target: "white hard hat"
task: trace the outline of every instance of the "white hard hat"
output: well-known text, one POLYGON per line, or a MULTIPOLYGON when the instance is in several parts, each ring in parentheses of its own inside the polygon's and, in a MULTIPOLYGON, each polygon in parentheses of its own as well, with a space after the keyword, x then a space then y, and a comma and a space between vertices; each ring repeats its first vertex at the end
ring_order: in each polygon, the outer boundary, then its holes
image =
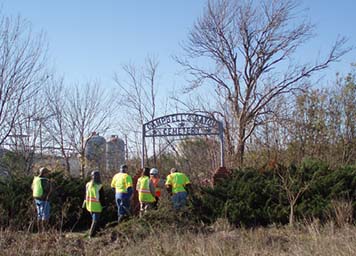
POLYGON ((157 175, 159 171, 157 170, 159 169, 153 168, 150 170, 150 175, 157 175))

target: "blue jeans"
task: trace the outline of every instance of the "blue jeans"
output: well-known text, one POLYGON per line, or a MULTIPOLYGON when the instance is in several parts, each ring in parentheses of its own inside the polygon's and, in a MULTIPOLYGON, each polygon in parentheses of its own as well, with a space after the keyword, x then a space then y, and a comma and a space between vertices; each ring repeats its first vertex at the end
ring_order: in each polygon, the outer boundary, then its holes
POLYGON ((35 202, 37 211, 37 216, 38 220, 49 220, 50 214, 50 205, 48 201, 44 201, 36 199, 35 198, 35 202))
POLYGON ((184 207, 186 205, 187 201, 187 192, 183 191, 184 192, 180 192, 173 194, 172 198, 173 206, 176 210, 177 210, 184 207))
POLYGON ((123 197, 119 194, 116 194, 115 197, 118 210, 118 216, 123 215, 121 216, 129 215, 130 213, 130 198, 121 198, 123 197))
POLYGON ((92 212, 91 215, 93 221, 99 221, 100 217, 100 213, 98 213, 92 212))

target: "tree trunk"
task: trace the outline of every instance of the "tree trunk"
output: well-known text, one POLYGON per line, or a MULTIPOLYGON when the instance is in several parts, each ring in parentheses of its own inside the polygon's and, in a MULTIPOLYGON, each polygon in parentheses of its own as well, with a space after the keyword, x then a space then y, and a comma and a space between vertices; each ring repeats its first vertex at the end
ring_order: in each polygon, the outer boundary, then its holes
POLYGON ((225 119, 224 122, 224 128, 225 126, 224 133, 226 142, 226 146, 228 158, 229 164, 231 166, 234 159, 235 154, 234 141, 233 143, 232 131, 231 131, 229 122, 225 119))
POLYGON ((241 168, 243 167, 244 153, 245 147, 245 143, 243 142, 239 142, 237 151, 237 155, 236 155, 238 167, 241 168))
POLYGON ((67 175, 70 176, 71 176, 70 169, 69 157, 65 157, 66 172, 67 175))
POLYGON ((237 157, 236 155, 238 167, 241 168, 243 167, 244 156, 245 150, 245 128, 239 128, 238 140, 237 153, 237 157))
POLYGON ((156 146, 155 137, 152 138, 153 152, 153 166, 156 167, 157 165, 157 161, 156 150, 156 146))
POLYGON ((289 223, 290 224, 288 225, 292 227, 294 224, 294 205, 292 202, 290 205, 289 223))
POLYGON ((83 180, 85 177, 85 157, 84 153, 80 153, 80 176, 83 180))

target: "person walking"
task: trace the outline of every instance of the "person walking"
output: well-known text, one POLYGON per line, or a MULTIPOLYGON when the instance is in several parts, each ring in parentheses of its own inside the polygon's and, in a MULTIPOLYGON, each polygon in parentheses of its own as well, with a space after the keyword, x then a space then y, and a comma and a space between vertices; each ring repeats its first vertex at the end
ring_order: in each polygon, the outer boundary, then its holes
POLYGON ((86 185, 86 192, 85 199, 83 203, 83 207, 85 204, 86 210, 91 214, 92 220, 91 226, 89 232, 89 238, 94 237, 96 233, 98 226, 98 224, 103 207, 102 205, 103 199, 103 193, 101 181, 100 174, 98 170, 95 170, 91 172, 91 179, 86 185))
POLYGON ((119 173, 115 174, 113 178, 111 183, 111 187, 115 190, 115 198, 118 210, 118 223, 120 223, 123 219, 124 218, 130 215, 130 200, 132 196, 133 192, 133 187, 132 189, 133 184, 132 177, 127 173, 128 171, 128 166, 126 165, 122 165, 121 164, 119 173))
POLYGON ((159 172, 157 168, 152 168, 150 171, 150 179, 152 182, 154 186, 155 190, 155 197, 156 201, 155 201, 153 206, 157 209, 158 207, 158 202, 160 198, 161 194, 161 188, 164 187, 164 179, 161 179, 159 176, 159 172))
POLYGON ((172 168, 169 175, 167 176, 166 183, 165 183, 168 193, 170 193, 174 209, 178 210, 182 208, 186 205, 187 199, 187 189, 189 189, 190 185, 190 181, 188 177, 183 173, 178 171, 176 168, 172 168))
POLYGON ((39 170, 38 176, 34 177, 31 188, 32 188, 33 196, 35 202, 37 213, 37 228, 39 232, 44 232, 47 228, 50 216, 50 208, 49 197, 52 191, 52 188, 50 180, 47 177, 49 173, 48 169, 42 166, 39 170))
POLYGON ((156 200, 155 197, 155 190, 153 182, 150 179, 150 169, 145 167, 141 176, 138 180, 137 182, 136 189, 137 190, 139 195, 140 209, 140 218, 148 209, 153 208, 153 207, 156 200))

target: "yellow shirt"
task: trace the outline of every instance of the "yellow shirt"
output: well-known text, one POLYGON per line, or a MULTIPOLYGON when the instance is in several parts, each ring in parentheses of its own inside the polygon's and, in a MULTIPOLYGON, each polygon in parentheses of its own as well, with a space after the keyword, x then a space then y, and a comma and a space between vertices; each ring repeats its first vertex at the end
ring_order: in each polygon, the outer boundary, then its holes
POLYGON ((184 173, 179 172, 175 172, 167 176, 166 185, 167 186, 172 186, 172 193, 185 192, 185 186, 188 184, 190 184, 190 180, 189 179, 184 173))
POLYGON ((112 180, 111 185, 112 188, 115 188, 116 193, 127 193, 127 189, 130 187, 132 187, 132 183, 133 184, 131 176, 126 173, 118 173, 116 174, 115 174, 112 180))

